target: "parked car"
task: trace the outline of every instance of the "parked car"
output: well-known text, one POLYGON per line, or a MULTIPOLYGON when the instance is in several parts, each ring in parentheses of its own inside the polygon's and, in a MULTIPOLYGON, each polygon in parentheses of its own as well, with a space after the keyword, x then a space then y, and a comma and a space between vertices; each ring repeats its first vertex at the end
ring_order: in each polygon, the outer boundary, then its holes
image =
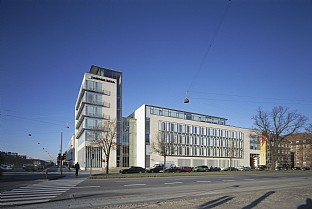
POLYGON ((208 166, 202 165, 201 166, 197 166, 193 168, 193 171, 196 172, 205 172, 209 171, 209 170, 208 166))
POLYGON ((147 170, 148 173, 158 173, 164 169, 163 165, 157 165, 159 166, 155 166, 147 170))
POLYGON ((257 170, 262 171, 267 170, 267 166, 265 165, 258 165, 256 169, 257 170))
POLYGON ((251 167, 245 166, 239 166, 237 169, 240 171, 251 171, 251 167))
POLYGON ((178 167, 168 167, 170 168, 166 168, 165 170, 162 171, 166 173, 171 173, 180 172, 180 168, 178 167))
POLYGON ((280 170, 278 171, 283 170, 287 170, 282 166, 278 166, 274 169, 276 170, 280 170))
POLYGON ((8 172, 13 171, 13 167, 9 165, 3 164, 0 165, 0 170, 4 172, 8 172))
POLYGON ((293 170, 301 170, 301 167, 297 166, 296 166, 291 169, 293 170))
POLYGON ((310 170, 310 167, 306 166, 304 166, 300 169, 303 170, 310 170))
POLYGON ((122 174, 133 173, 146 173, 147 171, 146 169, 138 166, 131 166, 131 167, 124 169, 120 170, 121 175, 122 174))
POLYGON ((226 167, 228 168, 224 168, 223 171, 238 171, 238 169, 234 167, 226 167))
POLYGON ((192 171, 192 167, 188 166, 183 166, 181 167, 180 168, 180 172, 191 172, 192 171))
POLYGON ((209 169, 209 171, 214 171, 214 172, 217 171, 221 171, 221 168, 219 167, 213 167, 212 170, 209 169))

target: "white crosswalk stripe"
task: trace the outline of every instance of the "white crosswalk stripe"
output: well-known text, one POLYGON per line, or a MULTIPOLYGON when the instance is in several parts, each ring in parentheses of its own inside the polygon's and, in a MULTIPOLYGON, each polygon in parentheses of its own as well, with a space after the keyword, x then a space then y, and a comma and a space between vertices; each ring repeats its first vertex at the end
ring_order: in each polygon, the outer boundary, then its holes
POLYGON ((84 180, 80 179, 70 180, 66 180, 44 181, 39 183, 26 186, 22 186, 18 188, 8 191, 1 192, 0 197, 0 206, 10 206, 27 204, 38 203, 42 203, 47 202, 67 191, 73 188, 78 184, 84 180))

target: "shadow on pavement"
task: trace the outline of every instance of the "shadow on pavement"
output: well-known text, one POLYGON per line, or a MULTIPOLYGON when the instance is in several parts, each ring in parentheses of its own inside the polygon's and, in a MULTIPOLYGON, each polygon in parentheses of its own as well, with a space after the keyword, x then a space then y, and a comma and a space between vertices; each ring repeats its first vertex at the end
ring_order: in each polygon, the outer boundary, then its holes
POLYGON ((270 191, 266 193, 259 198, 254 201, 250 204, 242 208, 243 209, 250 209, 256 206, 262 201, 271 195, 275 193, 275 191, 270 191))
POLYGON ((306 199, 306 204, 298 206, 298 208, 296 209, 311 209, 312 207, 312 200, 309 198, 306 199))
POLYGON ((233 199, 233 197, 228 196, 225 196, 221 197, 217 199, 210 201, 199 206, 199 209, 207 209, 212 208, 225 203, 233 199))

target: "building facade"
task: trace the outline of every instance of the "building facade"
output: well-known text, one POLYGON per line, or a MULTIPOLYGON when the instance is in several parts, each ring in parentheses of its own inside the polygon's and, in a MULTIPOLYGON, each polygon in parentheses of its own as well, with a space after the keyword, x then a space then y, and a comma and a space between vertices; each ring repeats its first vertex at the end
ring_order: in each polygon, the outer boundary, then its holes
POLYGON ((104 125, 105 121, 117 120, 117 128, 116 139, 117 147, 111 151, 109 166, 111 168, 117 167, 140 166, 147 168, 152 166, 157 162, 162 162, 164 159, 162 155, 154 150, 152 146, 158 138, 166 142, 174 142, 166 161, 174 162, 177 166, 190 166, 205 165, 224 168, 229 167, 248 166, 255 167, 259 164, 261 151, 259 136, 260 135, 249 129, 226 125, 227 119, 225 118, 194 113, 149 105, 143 105, 126 118, 122 118, 122 73, 117 71, 95 66, 91 66, 90 72, 84 74, 75 107, 75 133, 69 145, 67 153, 67 160, 69 165, 79 162, 81 169, 101 169, 106 166, 102 149, 93 142, 95 138, 104 132, 104 125))
POLYGON ((231 166, 233 167, 244 166, 258 166, 260 155, 260 149, 259 140, 255 142, 255 137, 250 129, 236 127, 226 125, 227 119, 218 117, 193 113, 166 108, 148 105, 143 105, 128 117, 129 123, 128 127, 129 143, 129 165, 135 165, 145 167, 151 167, 157 162, 163 162, 163 156, 153 150, 153 144, 160 138, 164 141, 173 142, 173 147, 168 156, 166 161, 173 163, 178 166, 195 166, 202 165, 215 166, 223 168, 231 166))
MULTIPOLYGON (((100 132, 104 131, 103 123, 108 120, 117 120, 117 129, 116 142, 119 143, 122 139, 122 127, 121 123, 122 119, 122 73, 117 71, 112 70, 95 66, 91 66, 90 72, 84 74, 75 107, 75 141, 73 151, 74 149, 75 162, 79 162, 81 169, 90 169, 88 168, 100 169, 104 167, 102 148, 95 146, 92 142, 95 136, 100 132)), ((120 167, 120 146, 112 154, 109 162, 111 167, 120 167)))
POLYGON ((292 167, 302 167, 306 166, 312 168, 312 134, 310 133, 297 133, 299 134, 294 134, 285 138, 289 141, 290 145, 290 149, 292 153, 293 157, 292 163, 292 167))

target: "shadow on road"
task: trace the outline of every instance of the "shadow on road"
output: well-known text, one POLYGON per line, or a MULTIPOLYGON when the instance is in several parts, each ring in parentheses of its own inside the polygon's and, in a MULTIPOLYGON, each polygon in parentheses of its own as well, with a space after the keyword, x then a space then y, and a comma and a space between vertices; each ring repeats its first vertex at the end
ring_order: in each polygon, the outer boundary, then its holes
POLYGON ((262 201, 271 195, 275 193, 275 191, 270 191, 266 193, 254 201, 250 204, 242 208, 243 209, 250 209, 256 206, 262 201))
POLYGON ((222 197, 221 197, 217 199, 210 201, 201 205, 200 205, 198 209, 207 209, 212 208, 225 203, 233 199, 233 197, 228 196, 224 196, 222 197))
POLYGON ((309 198, 306 199, 306 204, 298 206, 298 208, 296 209, 311 209, 312 207, 312 200, 309 198))

